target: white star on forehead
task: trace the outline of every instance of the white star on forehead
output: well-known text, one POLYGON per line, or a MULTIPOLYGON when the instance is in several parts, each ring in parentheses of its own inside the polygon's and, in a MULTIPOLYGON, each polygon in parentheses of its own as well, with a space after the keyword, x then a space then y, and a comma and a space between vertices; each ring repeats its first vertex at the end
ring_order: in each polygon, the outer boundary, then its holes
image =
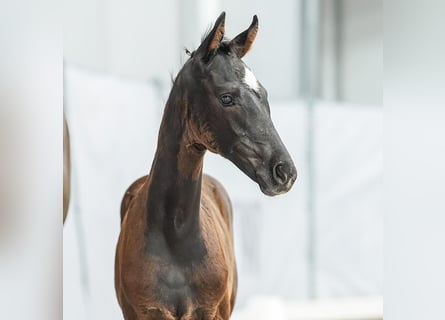
POLYGON ((249 68, 245 66, 245 72, 244 79, 243 79, 245 84, 246 84, 252 89, 256 91, 258 91, 259 87, 258 81, 253 73, 249 68))

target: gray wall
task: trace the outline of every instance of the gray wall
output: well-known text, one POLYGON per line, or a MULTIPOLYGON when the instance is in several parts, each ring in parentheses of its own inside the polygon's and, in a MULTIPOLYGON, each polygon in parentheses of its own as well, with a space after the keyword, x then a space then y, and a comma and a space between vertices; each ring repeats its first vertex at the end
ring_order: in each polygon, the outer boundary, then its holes
POLYGON ((383 4, 381 0, 324 0, 321 15, 322 24, 321 45, 321 62, 320 93, 321 99, 345 101, 353 103, 370 104, 381 104, 382 98, 382 69, 383 65, 382 52, 382 24, 383 4))
POLYGON ((169 72, 174 72, 179 66, 179 56, 181 45, 178 36, 179 25, 177 0, 154 1, 136 0, 119 1, 115 0, 66 0, 64 16, 64 57, 66 62, 137 79, 147 79, 158 78, 167 83, 170 77, 169 72))
MULTIPOLYGON (((226 35, 230 38, 247 28, 254 13, 259 16, 260 29, 254 49, 244 58, 259 79, 268 90, 271 98, 282 100, 297 98, 299 94, 300 24, 301 0, 279 0, 275 1, 259 0, 174 0, 156 1, 134 0, 121 1, 113 0, 65 0, 64 27, 64 53, 66 62, 137 79, 157 79, 168 89, 171 75, 176 73, 186 58, 183 48, 195 49, 199 44, 201 37, 222 10, 226 10, 226 35)), ((321 0, 320 98, 366 104, 381 104, 382 61, 382 0, 321 0)))
POLYGON ((207 0, 191 0, 185 1, 177 0, 155 1, 133 0, 124 1, 108 0, 66 0, 64 22, 64 53, 66 62, 140 79, 158 78, 167 87, 170 80, 170 73, 175 74, 186 58, 183 48, 195 49, 199 44, 201 37, 223 9, 227 12, 226 25, 226 34, 230 39, 248 27, 254 14, 259 14, 260 30, 253 50, 245 59, 255 72, 257 77, 269 90, 273 97, 285 99, 297 96, 298 28, 298 17, 299 1, 283 0, 276 2, 265 1, 207 0))

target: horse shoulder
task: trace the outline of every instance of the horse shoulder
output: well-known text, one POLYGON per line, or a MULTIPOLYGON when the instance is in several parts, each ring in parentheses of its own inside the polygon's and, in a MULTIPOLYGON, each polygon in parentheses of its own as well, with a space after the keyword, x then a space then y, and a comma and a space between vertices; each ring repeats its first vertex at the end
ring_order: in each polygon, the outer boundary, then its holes
POLYGON ((229 196, 227 192, 223 186, 218 180, 211 176, 203 173, 203 186, 202 190, 203 194, 203 201, 212 201, 216 206, 219 210, 223 218, 230 230, 232 230, 232 205, 229 196))
MULTIPOLYGON (((228 194, 222 184, 217 179, 205 174, 203 176, 203 189, 202 202, 210 201, 213 205, 217 207, 222 219, 226 225, 228 232, 224 232, 223 238, 227 241, 225 247, 227 255, 229 268, 230 268, 227 291, 228 294, 220 306, 220 312, 230 314, 234 307, 237 292, 238 280, 234 253, 233 240, 233 228, 232 205, 228 194)), ((214 223, 219 224, 215 221, 221 221, 221 219, 214 219, 214 223)), ((224 320, 227 317, 223 316, 224 320)))
POLYGON ((139 192, 149 177, 149 175, 144 175, 146 176, 141 177, 132 183, 127 189, 124 194, 123 198, 121 202, 121 207, 120 211, 121 217, 121 224, 123 223, 124 219, 132 201, 139 192))

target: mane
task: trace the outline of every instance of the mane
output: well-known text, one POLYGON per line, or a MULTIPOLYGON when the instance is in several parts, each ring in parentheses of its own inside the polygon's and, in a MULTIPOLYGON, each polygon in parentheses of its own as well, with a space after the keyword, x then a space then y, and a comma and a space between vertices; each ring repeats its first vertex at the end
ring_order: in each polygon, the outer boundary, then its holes
POLYGON ((228 38, 224 38, 220 45, 218 49, 218 52, 221 52, 226 54, 230 52, 230 40, 228 38))
MULTIPOLYGON (((222 53, 226 54, 230 52, 230 39, 224 36, 222 40, 220 45, 215 54, 222 53)), ((192 51, 187 48, 187 47, 183 47, 184 51, 187 56, 189 56, 189 59, 194 57, 195 52, 196 54, 197 49, 192 50, 192 51)), ((210 33, 212 29, 212 25, 210 25, 206 31, 203 34, 201 38, 201 45, 210 33)), ((172 86, 175 82, 177 75, 175 77, 172 72, 171 74, 170 72, 171 84, 172 86)))
MULTIPOLYGON (((220 53, 218 52, 224 53, 228 53, 230 50, 230 39, 224 37, 216 53, 220 53)), ((192 51, 190 50, 186 47, 184 47, 185 54, 192 58, 196 52, 197 49, 192 50, 192 51)), ((203 37, 205 40, 206 35, 204 35, 203 37)), ((201 43, 201 45, 203 41, 202 39, 201 43)))

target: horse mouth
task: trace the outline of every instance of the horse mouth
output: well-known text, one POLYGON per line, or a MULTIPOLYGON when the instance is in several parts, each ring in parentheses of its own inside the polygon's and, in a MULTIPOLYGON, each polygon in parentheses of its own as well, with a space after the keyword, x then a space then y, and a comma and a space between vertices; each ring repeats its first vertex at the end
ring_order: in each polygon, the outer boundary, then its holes
POLYGON ((268 196, 275 196, 284 194, 288 192, 292 187, 297 177, 296 173, 290 177, 286 183, 277 185, 273 183, 271 177, 265 178, 263 178, 263 175, 260 175, 255 172, 255 179, 252 179, 258 184, 260 189, 262 193, 268 196))
POLYGON ((255 166, 255 160, 251 159, 242 165, 235 163, 250 179, 257 183, 262 193, 268 196, 272 196, 281 195, 287 193, 292 187, 297 177, 297 172, 292 162, 290 162, 289 169, 287 173, 284 181, 277 181, 277 180, 269 166, 255 166))
POLYGON ((239 143, 229 153, 227 158, 233 163, 251 179, 258 184, 262 193, 268 196, 274 196, 287 193, 292 187, 297 177, 297 172, 291 159, 287 156, 277 156, 273 158, 284 159, 284 161, 270 160, 272 159, 265 160, 259 151, 247 144, 239 143))

